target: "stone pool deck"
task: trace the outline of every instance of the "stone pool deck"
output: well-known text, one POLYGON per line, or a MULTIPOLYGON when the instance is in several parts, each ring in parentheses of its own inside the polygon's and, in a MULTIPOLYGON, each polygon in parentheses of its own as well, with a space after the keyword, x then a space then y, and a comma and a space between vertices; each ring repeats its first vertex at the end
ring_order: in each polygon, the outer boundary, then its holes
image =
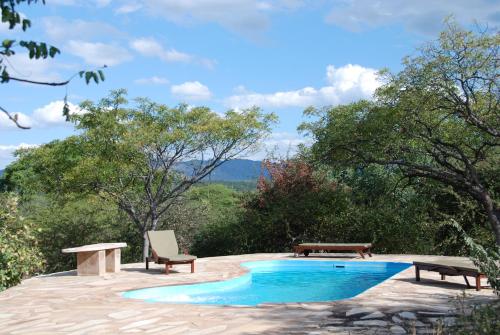
MULTIPOLYGON (((332 302, 265 305, 254 307, 233 307, 154 303, 121 298, 120 293, 127 290, 157 286, 222 280, 241 275, 246 271, 238 265, 246 261, 281 259, 294 259, 290 254, 254 254, 199 259, 196 263, 196 273, 190 274, 188 265, 176 265, 168 276, 163 273, 163 267, 152 265, 149 271, 145 271, 143 263, 123 265, 120 273, 110 273, 103 277, 77 277, 75 271, 36 277, 24 281, 19 285, 0 293, 0 334, 125 334, 130 333, 153 334, 317 334, 401 334, 415 328, 419 334, 432 334, 432 325, 438 318, 450 323, 454 321, 454 305, 452 300, 466 290, 469 301, 485 302, 497 299, 489 288, 477 292, 473 289, 466 289, 462 277, 447 277, 447 281, 441 281, 438 273, 421 271, 422 282, 415 282, 413 266, 352 299, 332 302)), ((358 256, 345 254, 328 255, 321 253, 322 257, 307 257, 312 260, 393 261, 402 262, 423 261, 453 257, 397 255, 379 255, 363 260, 358 256)))

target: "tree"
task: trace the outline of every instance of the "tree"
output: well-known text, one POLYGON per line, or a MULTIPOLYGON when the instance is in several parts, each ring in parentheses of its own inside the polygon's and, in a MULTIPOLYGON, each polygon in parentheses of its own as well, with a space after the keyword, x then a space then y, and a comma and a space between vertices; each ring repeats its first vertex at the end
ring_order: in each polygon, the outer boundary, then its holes
MULTIPOLYGON (((4 39, 0 47, 0 83, 7 83, 10 81, 14 81, 32 84, 50 86, 66 86, 74 77, 78 75, 82 78, 84 77, 87 84, 92 80, 97 84, 105 79, 102 70, 90 71, 81 71, 66 80, 58 82, 53 82, 34 80, 28 78, 12 77, 9 72, 11 65, 8 61, 8 57, 10 57, 17 52, 13 49, 18 46, 27 50, 30 59, 53 58, 60 53, 59 49, 44 42, 39 42, 23 40, 19 41, 11 39, 4 39)), ((31 21, 23 16, 18 10, 18 6, 24 3, 28 5, 40 2, 45 5, 45 0, 1 0, 0 5, 2 13, 2 23, 8 23, 10 31, 20 25, 22 30, 25 31, 31 27, 31 21)), ((25 129, 31 128, 19 124, 17 114, 12 114, 0 105, 0 109, 18 128, 25 129)), ((67 97, 64 98, 65 103, 62 111, 63 115, 69 118, 69 105, 66 103, 67 97)))
POLYGON ((439 40, 422 48, 418 57, 404 59, 405 68, 396 75, 385 74, 386 83, 376 93, 374 102, 362 101, 348 105, 319 110, 309 109, 305 114, 319 116, 318 121, 302 124, 301 129, 310 132, 315 140, 310 153, 316 160, 332 165, 355 165, 378 164, 390 169, 400 169, 407 178, 428 178, 438 181, 472 197, 481 207, 487 217, 498 246, 500 243, 500 207, 499 203, 500 129, 498 58, 500 35, 496 33, 466 31, 449 22, 448 29, 441 33, 439 40))
POLYGON ((174 109, 145 99, 137 99, 137 108, 126 108, 125 91, 114 91, 108 98, 103 99, 97 104, 86 102, 81 107, 88 112, 80 116, 73 116, 77 128, 82 131, 79 144, 82 149, 83 156, 81 161, 65 174, 65 181, 74 187, 79 187, 83 190, 97 193, 104 198, 114 201, 132 220, 143 237, 143 257, 148 256, 149 244, 145 232, 157 229, 160 220, 191 186, 199 182, 227 160, 248 152, 270 131, 270 125, 276 117, 272 114, 266 115, 256 108, 245 110, 241 112, 229 111, 222 116, 204 107, 189 108, 184 104, 174 109), (176 171, 176 163, 190 161, 192 166, 191 173, 184 175, 176 171))

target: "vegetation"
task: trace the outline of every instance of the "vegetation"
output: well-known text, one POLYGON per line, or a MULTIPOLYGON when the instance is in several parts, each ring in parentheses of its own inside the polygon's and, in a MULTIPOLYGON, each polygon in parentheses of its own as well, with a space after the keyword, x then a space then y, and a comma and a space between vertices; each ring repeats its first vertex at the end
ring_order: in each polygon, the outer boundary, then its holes
POLYGON ((499 130, 497 61, 499 40, 497 34, 469 32, 450 24, 437 43, 426 45, 418 56, 406 59, 404 69, 398 74, 384 73, 385 83, 378 91, 373 101, 361 101, 348 105, 307 110, 306 115, 313 118, 299 128, 312 136, 313 144, 291 159, 263 162, 263 174, 258 182, 212 182, 208 177, 221 165, 243 153, 250 152, 269 131, 274 117, 254 108, 239 112, 229 111, 223 116, 202 107, 190 108, 184 105, 172 108, 141 98, 132 107, 128 104, 124 90, 115 91, 97 103, 85 102, 82 106, 86 113, 72 118, 80 133, 39 147, 17 151, 17 160, 7 167, 0 179, 0 188, 7 204, 19 198, 19 206, 2 207, 1 239, 13 233, 20 237, 2 245, 2 288, 15 284, 23 277, 39 271, 58 271, 75 267, 74 258, 60 253, 60 248, 97 242, 124 241, 130 246, 124 252, 124 261, 141 261, 149 251, 145 231, 159 229, 175 229, 181 248, 201 257, 258 252, 290 252, 293 245, 303 241, 372 242, 379 253, 410 253, 472 256, 498 292, 499 198, 499 130), (3 270, 15 256, 12 252, 24 252, 20 268, 8 267, 8 273, 3 270))
POLYGON ((38 244, 34 225, 28 220, 20 215, 18 209, 18 199, 13 195, 7 193, 0 196, 0 291, 4 289, 17 284, 24 278, 34 274, 43 270, 44 261, 37 245, 38 244))
POLYGON ((442 33, 438 43, 425 46, 418 57, 404 59, 405 69, 396 75, 386 74, 386 84, 379 89, 373 102, 364 101, 322 110, 309 109, 306 114, 318 116, 320 120, 302 125, 302 129, 311 133, 315 141, 311 149, 311 155, 315 161, 335 167, 379 164, 389 169, 397 169, 406 177, 415 180, 424 178, 438 181, 474 199, 481 207, 489 223, 497 244, 500 245, 500 208, 498 196, 498 168, 500 161, 500 126, 498 56, 500 38, 498 34, 477 34, 463 30, 453 24, 449 24, 449 29, 442 33))
MULTIPOLYGON (((92 80, 97 84, 105 79, 102 69, 87 71, 80 71, 67 80, 56 82, 43 81, 17 77, 11 75, 9 58, 17 53, 16 47, 20 47, 28 52, 27 56, 31 59, 40 59, 53 58, 61 52, 57 47, 49 45, 45 42, 40 42, 24 40, 18 41, 11 39, 4 39, 0 47, 0 83, 4 84, 13 81, 37 85, 54 86, 67 86, 73 78, 77 76, 84 78, 88 85, 92 80)), ((31 26, 31 20, 25 17, 19 10, 19 6, 24 4, 29 5, 39 3, 45 4, 45 0, 1 0, 0 5, 2 18, 0 22, 7 23, 10 30, 16 29, 20 26, 23 32, 27 31, 31 26)), ((17 114, 13 114, 8 111, 4 107, 0 106, 0 111, 4 113, 18 128, 25 129, 31 128, 19 123, 17 114)), ((65 104, 61 113, 69 119, 69 105, 66 103, 67 97, 64 98, 65 104)))

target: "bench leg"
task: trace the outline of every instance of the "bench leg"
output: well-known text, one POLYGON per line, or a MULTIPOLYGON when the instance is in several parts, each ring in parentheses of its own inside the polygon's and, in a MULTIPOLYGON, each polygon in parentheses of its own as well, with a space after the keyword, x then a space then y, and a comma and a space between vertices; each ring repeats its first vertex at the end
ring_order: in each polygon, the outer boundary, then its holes
POLYGON ((443 274, 441 274, 441 280, 445 280, 446 278, 447 277, 443 274))
POLYGON ((466 276, 464 274, 463 277, 465 281, 468 288, 471 288, 471 286, 466 276))
POLYGON ((476 278, 476 291, 480 291, 481 289, 481 275, 477 275, 476 278))
POLYGON ((418 266, 415 266, 415 269, 416 281, 420 281, 420 270, 418 266))
POLYGON ((149 257, 146 257, 145 260, 145 267, 147 271, 149 268, 149 257))
POLYGON ((195 269, 194 261, 192 261, 191 264, 191 273, 194 273, 195 269))
POLYGON ((117 249, 110 249, 106 250, 106 271, 116 273, 120 272, 121 268, 121 251, 118 247, 117 249))
POLYGON ((100 251, 78 252, 77 255, 77 272, 79 276, 92 275, 97 275, 101 276, 105 274, 106 270, 106 259, 105 250, 98 250, 100 251))
POLYGON ((167 276, 169 273, 169 268, 172 266, 170 264, 166 263, 165 266, 165 272, 167 276))

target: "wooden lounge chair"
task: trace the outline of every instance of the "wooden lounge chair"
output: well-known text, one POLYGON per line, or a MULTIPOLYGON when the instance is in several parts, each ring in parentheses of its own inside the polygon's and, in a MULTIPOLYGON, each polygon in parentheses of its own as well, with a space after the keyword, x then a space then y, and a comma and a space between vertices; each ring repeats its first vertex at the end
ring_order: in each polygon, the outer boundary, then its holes
POLYGON ((302 253, 307 257, 313 250, 334 251, 354 251, 359 253, 363 259, 365 258, 364 254, 367 253, 372 258, 371 250, 372 244, 370 243, 302 243, 294 247, 294 256, 296 257, 302 253))
POLYGON ((148 231, 147 234, 152 252, 152 257, 146 257, 146 269, 149 269, 149 261, 153 261, 158 264, 165 264, 165 273, 169 275, 169 269, 175 264, 191 264, 191 273, 194 273, 194 262, 197 258, 196 256, 188 255, 187 253, 183 254, 179 254, 179 250, 175 235, 173 230, 165 230, 163 231, 148 231))
POLYGON ((487 276, 479 270, 471 261, 451 260, 435 260, 437 261, 421 262, 412 262, 415 267, 416 281, 420 281, 420 270, 424 270, 436 272, 440 273, 441 277, 441 280, 446 280, 446 275, 453 276, 463 276, 466 283, 467 287, 471 287, 467 278, 467 276, 475 277, 475 287, 478 292, 481 288, 481 279, 487 276))

